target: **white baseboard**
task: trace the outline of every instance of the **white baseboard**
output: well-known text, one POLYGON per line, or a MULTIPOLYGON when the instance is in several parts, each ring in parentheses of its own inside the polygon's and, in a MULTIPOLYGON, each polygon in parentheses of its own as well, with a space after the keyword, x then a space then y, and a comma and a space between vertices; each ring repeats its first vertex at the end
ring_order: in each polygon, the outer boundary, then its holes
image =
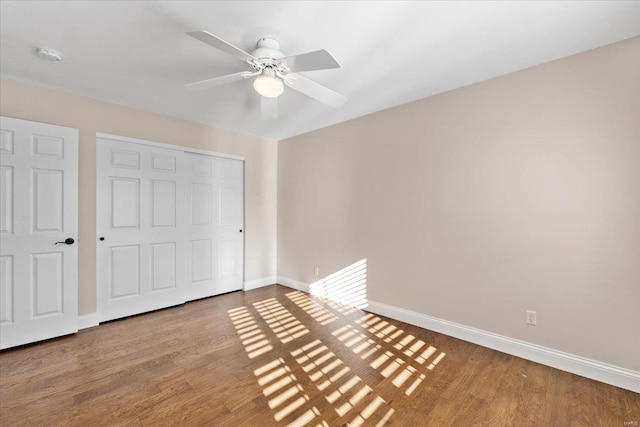
MULTIPOLYGON (((248 290, 256 289, 262 287, 271 285, 276 283, 276 276, 271 276, 258 279, 247 281, 244 282, 243 290, 247 291, 248 290)), ((98 313, 92 313, 94 314, 82 315, 78 317, 78 328, 79 330, 88 328, 98 326, 100 318, 98 313)))
POLYGON ((94 313, 92 314, 84 315, 80 315, 78 318, 78 329, 80 330, 100 325, 99 324, 99 317, 98 313, 94 313))
POLYGON ((545 365, 632 391, 640 393, 640 373, 582 357, 493 333, 389 305, 369 300, 367 311, 437 332, 529 360, 545 365))
POLYGON ((262 287, 271 285, 276 283, 276 276, 268 276, 270 277, 265 277, 244 282, 243 290, 246 291, 262 287))
POLYGON ((284 277, 280 276, 277 276, 277 283, 284 286, 294 289, 309 293, 309 285, 303 282, 302 282, 284 277))
MULTIPOLYGON (((508 337, 463 325, 416 312, 369 300, 367 311, 427 329, 453 337, 548 366, 618 387, 640 393, 640 372, 634 371, 604 363, 508 337)), ((278 276, 278 283, 305 292, 309 292, 309 285, 292 279, 278 276)))

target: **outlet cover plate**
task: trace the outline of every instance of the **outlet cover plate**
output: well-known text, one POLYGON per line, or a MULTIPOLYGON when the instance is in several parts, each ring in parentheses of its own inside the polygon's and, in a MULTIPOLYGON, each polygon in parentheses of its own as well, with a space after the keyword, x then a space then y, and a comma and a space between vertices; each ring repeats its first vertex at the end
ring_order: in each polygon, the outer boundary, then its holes
POLYGON ((526 324, 534 326, 538 325, 537 324, 537 315, 536 311, 528 310, 526 310, 526 324))

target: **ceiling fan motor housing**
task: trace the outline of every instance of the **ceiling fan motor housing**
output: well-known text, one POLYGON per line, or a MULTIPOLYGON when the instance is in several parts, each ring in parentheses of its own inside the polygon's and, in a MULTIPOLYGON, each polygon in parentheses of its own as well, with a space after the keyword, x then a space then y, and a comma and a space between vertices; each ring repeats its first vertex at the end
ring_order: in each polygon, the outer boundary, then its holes
POLYGON ((280 44, 277 40, 270 38, 260 38, 257 43, 257 47, 251 54, 255 57, 261 59, 279 59, 285 57, 284 53, 280 49, 280 44))

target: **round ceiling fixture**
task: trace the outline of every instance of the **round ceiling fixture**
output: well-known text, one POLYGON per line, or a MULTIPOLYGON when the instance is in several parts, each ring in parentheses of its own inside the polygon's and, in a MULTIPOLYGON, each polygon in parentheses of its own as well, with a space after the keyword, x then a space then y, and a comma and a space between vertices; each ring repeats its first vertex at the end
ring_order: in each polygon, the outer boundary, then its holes
POLYGON ((256 92, 262 96, 270 98, 278 98, 283 92, 284 88, 283 81, 276 77, 276 73, 269 67, 265 67, 262 71, 260 76, 255 79, 253 85, 256 92))
POLYGON ((62 60, 62 55, 57 51, 53 49, 47 48, 40 48, 36 53, 39 58, 49 61, 53 62, 57 62, 62 60))

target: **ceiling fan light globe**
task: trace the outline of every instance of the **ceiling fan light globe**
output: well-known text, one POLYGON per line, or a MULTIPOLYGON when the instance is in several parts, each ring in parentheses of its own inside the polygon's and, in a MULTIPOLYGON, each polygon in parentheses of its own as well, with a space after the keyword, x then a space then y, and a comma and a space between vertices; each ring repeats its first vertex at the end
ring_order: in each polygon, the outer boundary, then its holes
POLYGON ((262 96, 270 98, 274 98, 278 97, 283 93, 284 87, 282 80, 274 77, 266 76, 262 75, 257 77, 254 81, 253 85, 256 92, 262 96))

